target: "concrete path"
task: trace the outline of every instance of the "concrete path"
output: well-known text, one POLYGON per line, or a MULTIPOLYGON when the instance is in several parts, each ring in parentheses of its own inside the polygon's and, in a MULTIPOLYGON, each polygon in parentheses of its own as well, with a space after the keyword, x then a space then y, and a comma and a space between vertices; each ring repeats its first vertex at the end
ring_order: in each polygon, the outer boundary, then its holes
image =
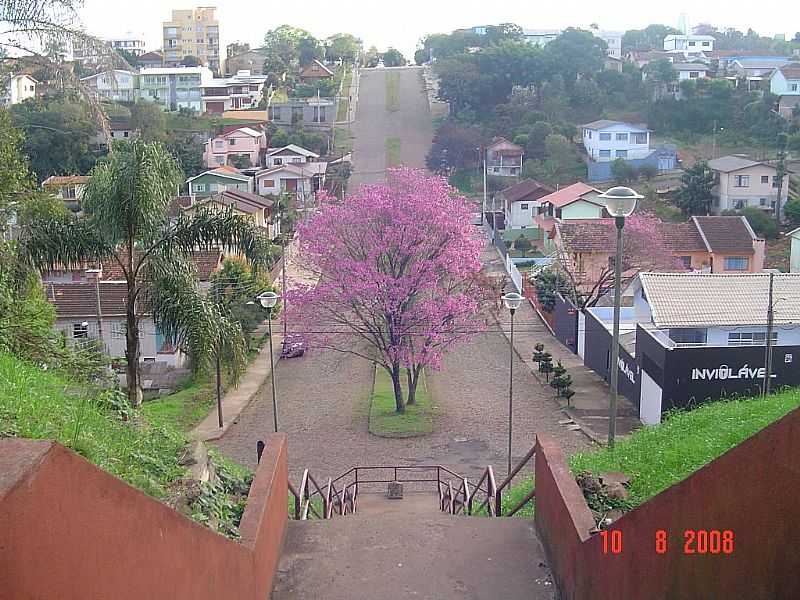
POLYGON ((527 600, 553 600, 556 590, 545 564, 544 553, 531 521, 513 518, 484 518, 417 513, 411 514, 399 512, 376 515, 357 514, 328 521, 290 521, 285 546, 272 595, 273 600, 299 600, 303 599, 350 600, 364 598, 372 600, 413 598, 419 600, 480 599, 527 600))
MULTIPOLYGON (((573 380, 572 388, 575 392, 569 407, 563 398, 555 399, 564 411, 593 441, 604 444, 607 440, 608 425, 609 387, 603 378, 583 364, 583 360, 560 342, 549 330, 530 303, 525 301, 515 315, 515 326, 514 347, 521 360, 545 390, 553 391, 544 375, 538 371, 538 366, 532 359, 533 350, 536 343, 544 343, 546 351, 552 355, 554 365, 560 360, 573 380)), ((617 436, 623 436, 641 425, 636 408, 626 398, 619 396, 616 428, 617 436)), ((482 253, 481 260, 489 272, 505 272, 502 260, 493 246, 487 245, 482 253)), ((505 336, 510 340, 510 313, 504 309, 499 312, 499 322, 505 336)), ((509 282, 507 291, 513 291, 513 285, 509 282)))

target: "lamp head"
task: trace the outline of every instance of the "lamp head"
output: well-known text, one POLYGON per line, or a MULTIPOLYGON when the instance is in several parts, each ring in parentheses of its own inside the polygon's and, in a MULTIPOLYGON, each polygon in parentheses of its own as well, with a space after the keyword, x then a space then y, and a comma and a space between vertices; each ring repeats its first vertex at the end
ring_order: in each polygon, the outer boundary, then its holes
POLYGON ((271 291, 261 293, 257 298, 263 308, 270 309, 274 308, 277 303, 279 296, 275 292, 271 291))
POLYGON ((517 310, 521 305, 524 298, 519 294, 515 292, 509 292, 501 297, 504 303, 505 307, 511 311, 517 310))
POLYGON ((620 186, 609 189, 598 197, 605 200, 607 213, 612 217, 626 217, 631 215, 635 208, 637 200, 644 198, 631 188, 620 186))

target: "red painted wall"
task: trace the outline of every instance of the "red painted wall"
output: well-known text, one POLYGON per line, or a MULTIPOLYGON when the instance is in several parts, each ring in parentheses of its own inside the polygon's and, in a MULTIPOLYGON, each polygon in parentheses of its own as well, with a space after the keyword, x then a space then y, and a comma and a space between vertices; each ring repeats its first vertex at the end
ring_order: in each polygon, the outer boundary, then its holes
POLYGON ((595 600, 627 598, 667 599, 738 598, 773 600, 800 598, 800 545, 797 540, 800 515, 800 409, 795 410, 706 466, 619 519, 611 528, 622 532, 622 551, 619 555, 604 554, 601 536, 588 533, 595 523, 556 443, 542 435, 537 441, 536 464, 536 524, 564 600, 591 598, 595 600), (733 554, 684 554, 684 530, 733 530, 734 544, 733 554), (667 552, 659 555, 655 549, 656 530, 668 532, 667 552))
POLYGON ((270 436, 253 484, 241 526, 242 543, 234 542, 205 528, 92 465, 77 454, 55 443, 13 439, 0 440, 0 595, 1 599, 74 600, 140 600, 144 598, 199 600, 229 598, 251 600, 267 598, 286 531, 287 511, 287 463, 285 434, 270 436))

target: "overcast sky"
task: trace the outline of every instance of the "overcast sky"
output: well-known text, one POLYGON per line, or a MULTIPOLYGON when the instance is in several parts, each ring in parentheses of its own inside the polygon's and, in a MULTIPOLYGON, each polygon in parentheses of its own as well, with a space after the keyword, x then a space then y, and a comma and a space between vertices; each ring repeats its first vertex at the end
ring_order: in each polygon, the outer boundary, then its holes
MULTIPOLYGON (((563 0, 555 2, 531 0, 519 1, 459 0, 412 0, 385 2, 370 0, 305 0, 295 3, 290 2, 247 0, 200 1, 196 5, 217 6, 222 48, 233 40, 259 44, 266 31, 284 23, 304 28, 320 39, 338 32, 353 33, 362 39, 367 47, 374 45, 383 50, 388 46, 395 46, 410 58, 420 38, 429 33, 446 32, 473 25, 513 22, 525 28, 542 28, 574 26, 585 27, 595 22, 603 29, 624 31, 656 23, 677 26, 681 13, 686 13, 690 26, 702 22, 711 22, 719 27, 733 26, 744 31, 751 27, 763 35, 786 34, 789 38, 800 29, 800 3, 792 0, 763 0, 756 4, 739 0, 678 0, 671 2, 620 0, 612 3, 563 0)), ((161 22, 169 19, 172 9, 193 8, 194 3, 165 0, 84 0, 83 19, 88 32, 103 37, 123 36, 129 31, 144 38, 150 50, 161 46, 161 22)))

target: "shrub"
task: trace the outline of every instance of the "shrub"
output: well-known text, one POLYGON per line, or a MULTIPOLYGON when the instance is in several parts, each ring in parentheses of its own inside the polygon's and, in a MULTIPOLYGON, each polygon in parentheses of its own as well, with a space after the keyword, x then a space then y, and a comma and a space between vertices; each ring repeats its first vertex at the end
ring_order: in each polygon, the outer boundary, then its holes
POLYGON ((763 238, 770 239, 777 237, 778 230, 777 225, 771 215, 760 209, 755 207, 748 207, 741 210, 741 215, 745 217, 756 234, 763 238))
POLYGON ((644 164, 639 169, 639 175, 645 179, 649 181, 653 179, 658 173, 658 170, 656 166, 648 164, 644 164))
POLYGON ((514 245, 515 249, 519 251, 524 253, 529 251, 532 247, 531 242, 525 236, 521 235, 515 240, 514 245))
POLYGON ((548 312, 552 312, 555 306, 557 293, 568 293, 570 289, 569 281, 562 273, 547 269, 538 273, 534 278, 534 282, 539 302, 544 310, 548 312))
POLYGON ((794 198, 787 202, 784 207, 784 213, 786 218, 792 227, 796 227, 800 226, 800 198, 794 198))

